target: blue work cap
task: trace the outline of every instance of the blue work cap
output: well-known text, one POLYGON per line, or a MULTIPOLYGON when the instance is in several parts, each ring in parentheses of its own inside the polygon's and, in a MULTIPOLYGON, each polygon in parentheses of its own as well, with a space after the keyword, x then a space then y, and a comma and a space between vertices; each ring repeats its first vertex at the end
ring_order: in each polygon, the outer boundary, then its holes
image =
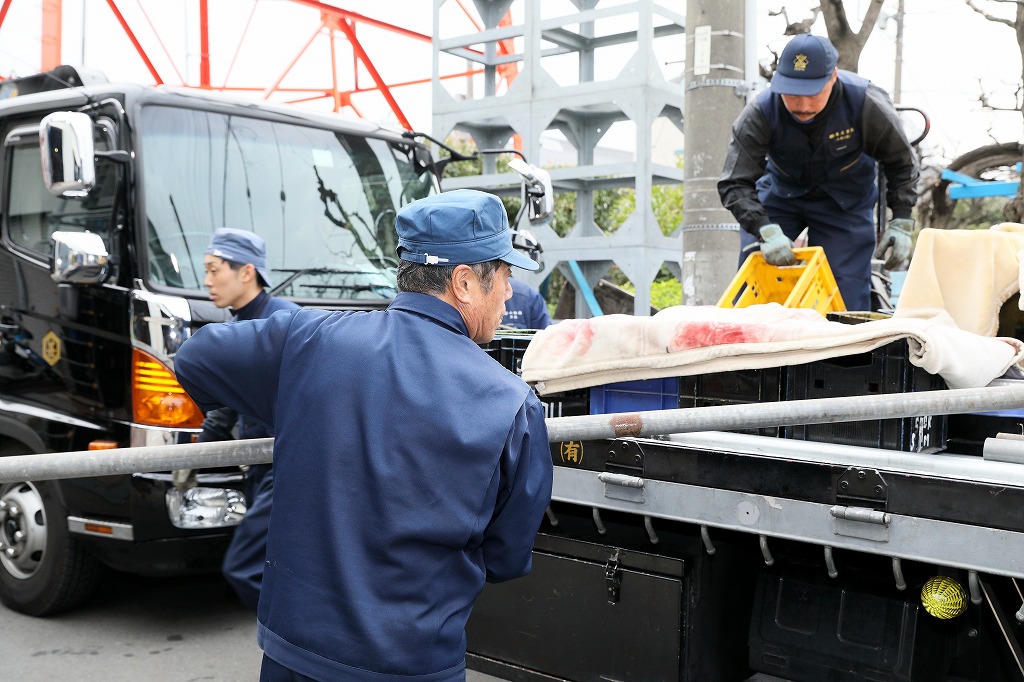
POLYGON ((223 227, 216 230, 205 253, 242 265, 252 264, 268 287, 272 285, 266 263, 266 249, 264 240, 253 232, 238 229, 223 227))
POLYGON ((800 96, 812 96, 822 92, 834 73, 838 59, 838 52, 829 40, 823 37, 803 34, 795 37, 786 45, 779 59, 779 64, 770 84, 771 91, 778 94, 800 96))
POLYGON ((399 239, 397 252, 400 258, 407 261, 432 265, 478 264, 494 260, 501 260, 513 266, 532 271, 538 270, 540 266, 531 259, 513 248, 512 237, 505 208, 497 196, 481 191, 463 189, 432 195, 404 206, 397 214, 396 227, 399 239))

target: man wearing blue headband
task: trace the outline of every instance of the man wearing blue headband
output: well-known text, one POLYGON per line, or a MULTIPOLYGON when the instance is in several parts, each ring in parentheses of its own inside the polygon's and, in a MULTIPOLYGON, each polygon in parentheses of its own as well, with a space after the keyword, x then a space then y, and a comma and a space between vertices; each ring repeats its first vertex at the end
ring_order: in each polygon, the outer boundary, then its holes
POLYGON ((837 68, 838 52, 828 39, 807 34, 794 37, 784 48, 770 86, 744 109, 734 124, 728 155, 717 187, 723 204, 741 225, 741 263, 747 246, 759 241, 766 262, 776 265, 793 265, 796 261, 791 242, 807 226, 809 246, 822 246, 848 310, 870 310, 871 257, 885 259, 884 268, 893 270, 910 257, 913 228, 912 210, 917 200, 918 164, 890 97, 880 88, 854 73, 837 68), (874 217, 877 200, 876 163, 882 164, 887 182, 885 201, 893 215, 876 247, 874 217))
POLYGON ((224 405, 272 425, 276 433, 274 449, 275 494, 258 615, 258 641, 264 652, 261 680, 356 680, 415 679, 424 682, 451 682, 465 680, 465 623, 483 584, 516 578, 530 571, 532 544, 551 494, 552 465, 542 404, 525 383, 495 362, 477 345, 493 338, 510 294, 510 265, 534 271, 538 265, 515 249, 501 200, 482 192, 462 190, 435 195, 403 207, 397 215, 399 294, 386 311, 333 313, 315 310, 284 311, 265 320, 205 326, 183 344, 174 361, 179 380, 201 406, 224 405))

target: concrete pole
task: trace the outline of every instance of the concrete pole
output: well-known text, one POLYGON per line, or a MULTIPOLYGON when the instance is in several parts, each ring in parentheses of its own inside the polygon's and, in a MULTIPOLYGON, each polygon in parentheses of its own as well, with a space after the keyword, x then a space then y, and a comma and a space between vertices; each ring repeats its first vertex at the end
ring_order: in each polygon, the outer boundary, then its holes
POLYGON ((746 42, 756 39, 752 12, 746 12, 746 4, 754 5, 754 0, 688 0, 686 19, 687 36, 684 114, 684 201, 682 273, 683 303, 689 305, 715 304, 735 275, 739 249, 739 227, 731 214, 722 207, 717 191, 717 182, 725 159, 732 123, 745 105, 751 79, 746 72, 746 42))
POLYGON ((904 0, 899 0, 896 18, 896 24, 897 30, 895 48, 895 68, 893 94, 893 100, 895 104, 901 104, 903 57, 905 4, 904 0))

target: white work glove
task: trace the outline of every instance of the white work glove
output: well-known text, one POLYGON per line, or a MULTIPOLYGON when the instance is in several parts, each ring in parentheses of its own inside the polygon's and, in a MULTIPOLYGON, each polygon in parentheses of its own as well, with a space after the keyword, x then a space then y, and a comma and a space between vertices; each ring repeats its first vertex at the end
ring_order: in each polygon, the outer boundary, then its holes
POLYGON ((913 219, 893 219, 888 224, 880 239, 877 247, 873 255, 875 259, 886 259, 883 268, 890 271, 894 270, 911 257, 912 237, 915 223, 913 219))
POLYGON ((758 229, 762 241, 760 248, 766 262, 774 266, 792 265, 796 264, 796 257, 793 250, 791 241, 787 238, 779 224, 767 224, 758 229))

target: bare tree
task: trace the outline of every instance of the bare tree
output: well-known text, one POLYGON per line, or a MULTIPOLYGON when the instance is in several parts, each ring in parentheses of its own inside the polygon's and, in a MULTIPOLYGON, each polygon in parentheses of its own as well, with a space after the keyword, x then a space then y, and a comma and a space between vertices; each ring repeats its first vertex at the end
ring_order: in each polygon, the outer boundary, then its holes
POLYGON ((861 53, 877 22, 884 0, 871 0, 862 20, 859 30, 854 31, 848 20, 843 0, 822 0, 820 8, 825 21, 827 34, 839 53, 838 67, 853 72, 857 72, 861 53))
POLYGON ((795 22, 790 22, 786 8, 783 6, 777 11, 768 11, 769 16, 777 16, 782 15, 787 25, 782 35, 792 36, 809 33, 818 16, 822 12, 819 5, 811 9, 811 16, 802 20, 795 22))
MULTIPOLYGON (((1021 59, 1022 71, 1021 80, 1024 84, 1024 4, 1019 0, 986 0, 990 2, 1000 4, 1009 4, 1015 7, 1015 15, 1013 19, 998 16, 991 13, 978 6, 973 0, 965 0, 966 5, 989 21, 1007 26, 1014 30, 1021 59)), ((1022 110, 1021 88, 1018 86, 1015 99, 1016 103, 1014 110, 1022 110)), ((987 97, 983 94, 981 99, 983 105, 989 108, 1000 110, 1007 110, 1004 108, 994 106, 988 102, 987 97)))
MULTIPOLYGON (((769 16, 782 16, 786 24, 783 35, 798 35, 804 33, 809 33, 819 14, 824 17, 828 37, 836 48, 839 54, 838 67, 855 73, 858 69, 859 60, 864 46, 877 23, 884 0, 871 0, 859 30, 854 32, 847 17, 843 0, 821 0, 818 6, 811 8, 811 16, 798 21, 790 21, 786 8, 782 6, 779 10, 767 12, 769 16)), ((760 70, 763 77, 769 80, 774 73, 778 60, 778 54, 773 51, 776 60, 769 66, 762 65, 760 70)))
MULTIPOLYGON (((1011 5, 1014 9, 1014 19, 997 16, 980 7, 972 0, 965 0, 966 5, 989 21, 1007 26, 1014 30, 1015 35, 1021 59, 1021 83, 1024 84, 1024 3, 1019 0, 985 0, 995 4, 1011 5)), ((1024 183, 1021 183, 1016 196, 1013 201, 1009 202, 1004 209, 1005 218, 1010 221, 1021 222, 1024 217, 1024 183)), ((1021 87, 1019 85, 1015 95, 1015 110, 1020 110, 1024 116, 1024 104, 1021 87)), ((980 98, 983 106, 994 109, 1000 109, 990 104, 984 92, 980 98)))

